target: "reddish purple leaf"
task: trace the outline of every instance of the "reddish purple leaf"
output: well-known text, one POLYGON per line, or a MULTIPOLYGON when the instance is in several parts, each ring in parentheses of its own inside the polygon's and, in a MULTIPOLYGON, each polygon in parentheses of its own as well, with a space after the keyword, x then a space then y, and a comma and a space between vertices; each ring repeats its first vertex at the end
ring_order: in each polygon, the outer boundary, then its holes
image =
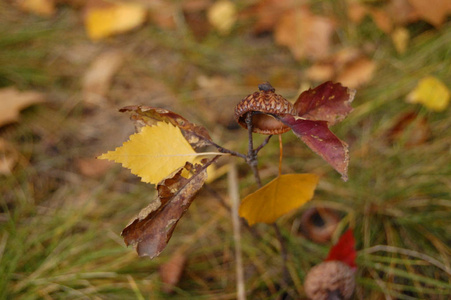
POLYGON ((285 116, 277 118, 282 122, 291 128, 294 133, 312 150, 319 155, 325 160, 337 171, 341 174, 344 181, 347 181, 347 171, 349 159, 348 150, 348 145, 335 136, 329 129, 327 121, 317 121, 307 120, 290 115, 285 115, 285 116))
POLYGON ((334 83, 329 81, 324 83, 313 89, 310 89, 300 94, 300 95, 294 105, 297 115, 307 120, 320 121, 327 121, 329 125, 333 125, 343 120, 352 110, 350 103, 354 100, 355 91, 342 86, 340 83, 334 83))
POLYGON ((327 257, 324 261, 331 261, 336 260, 345 263, 354 269, 357 267, 355 261, 356 257, 355 242, 354 234, 352 229, 348 229, 340 238, 338 242, 331 248, 327 257))

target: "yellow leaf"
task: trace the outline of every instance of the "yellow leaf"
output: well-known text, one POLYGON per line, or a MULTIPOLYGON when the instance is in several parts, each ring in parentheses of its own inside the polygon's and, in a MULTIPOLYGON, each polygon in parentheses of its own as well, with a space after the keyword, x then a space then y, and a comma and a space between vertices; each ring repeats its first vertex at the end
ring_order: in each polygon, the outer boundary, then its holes
POLYGON ((146 13, 146 9, 141 5, 134 3, 119 3, 106 2, 98 6, 88 7, 86 14, 85 25, 89 38, 93 40, 101 39, 111 35, 123 32, 133 29, 141 25, 145 21, 146 13))
POLYGON ((131 170, 132 173, 142 178, 142 182, 156 184, 178 169, 184 166, 186 162, 193 162, 197 156, 206 154, 204 153, 196 153, 183 136, 179 128, 164 122, 159 122, 154 126, 149 126, 143 127, 141 132, 131 135, 130 140, 126 142, 121 146, 98 157, 98 159, 106 159, 120 163, 125 167, 131 170))
POLYGON ((303 205, 312 198, 319 178, 316 174, 285 174, 278 177, 260 189, 244 198, 241 203, 239 210, 239 215, 247 220, 250 226, 259 222, 268 223, 273 223, 281 216, 303 205))
POLYGON ((55 11, 55 1, 53 0, 20 0, 22 1, 18 1, 19 8, 26 11, 42 16, 47 17, 54 15, 55 11))
POLYGON ((212 5, 208 11, 208 19, 210 23, 217 30, 222 34, 226 35, 231 31, 232 27, 236 21, 237 15, 235 4, 233 2, 226 0, 221 0, 216 2, 212 5))
POLYGON ((446 109, 449 103, 450 97, 450 92, 448 88, 438 79, 432 76, 429 76, 422 79, 411 93, 407 97, 407 101, 413 103, 420 103, 430 110, 437 111, 442 111, 446 109))

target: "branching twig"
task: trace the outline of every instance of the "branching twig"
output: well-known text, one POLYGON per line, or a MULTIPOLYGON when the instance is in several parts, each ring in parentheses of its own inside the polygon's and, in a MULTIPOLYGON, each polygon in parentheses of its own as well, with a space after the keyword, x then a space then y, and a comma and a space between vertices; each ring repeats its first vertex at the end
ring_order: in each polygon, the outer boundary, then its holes
POLYGON ((269 135, 262 143, 260 146, 259 146, 254 150, 255 154, 259 154, 258 153, 263 147, 267 145, 269 141, 272 136, 273 135, 269 135))
POLYGON ((258 170, 258 162, 256 152, 253 147, 253 127, 252 120, 253 114, 254 113, 250 112, 246 115, 246 123, 248 131, 248 137, 249 141, 248 148, 248 152, 247 156, 246 161, 253 171, 254 177, 260 189, 262 187, 262 185, 258 170))

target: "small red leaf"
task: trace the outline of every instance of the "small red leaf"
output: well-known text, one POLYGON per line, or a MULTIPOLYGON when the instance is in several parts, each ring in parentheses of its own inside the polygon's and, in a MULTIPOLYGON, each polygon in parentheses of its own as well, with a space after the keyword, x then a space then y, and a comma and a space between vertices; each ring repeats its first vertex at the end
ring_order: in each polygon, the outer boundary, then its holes
POLYGON ((331 248, 327 257, 324 261, 340 261, 347 264, 349 266, 354 269, 357 267, 355 261, 356 257, 355 242, 354 234, 352 229, 348 229, 340 238, 338 242, 331 248))
POLYGON ((312 150, 319 155, 325 160, 337 171, 341 174, 344 181, 347 181, 347 171, 349 160, 348 145, 335 136, 329 129, 326 121, 318 121, 306 120, 300 117, 296 117, 291 115, 285 115, 285 116, 277 118, 291 128, 296 135, 312 150))
POLYGON ((307 120, 322 121, 327 121, 329 125, 333 125, 343 120, 352 110, 350 103, 354 100, 355 90, 344 87, 339 83, 335 83, 328 81, 313 89, 310 89, 301 93, 294 105, 297 115, 307 120))

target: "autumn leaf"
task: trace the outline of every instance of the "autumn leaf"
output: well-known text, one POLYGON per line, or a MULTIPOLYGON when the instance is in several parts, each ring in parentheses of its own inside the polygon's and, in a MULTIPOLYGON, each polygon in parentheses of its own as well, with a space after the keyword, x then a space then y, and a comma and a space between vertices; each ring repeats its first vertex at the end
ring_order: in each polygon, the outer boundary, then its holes
POLYGON ((207 15, 209 21, 216 30, 223 35, 227 35, 231 30, 237 18, 237 13, 235 4, 233 2, 226 0, 221 0, 215 2, 209 9, 207 15))
POLYGON ((275 38, 277 43, 288 47, 298 61, 307 58, 314 60, 324 58, 329 55, 332 42, 332 36, 336 26, 334 21, 326 17, 312 14, 308 7, 304 6, 290 10, 283 15, 277 24, 275 30, 275 38))
MULTIPOLYGON (((141 132, 131 135, 129 140, 115 150, 101 155, 97 158, 111 160, 120 163, 125 167, 130 169, 132 173, 141 177, 143 182, 156 184, 181 167, 187 162, 193 162, 198 155, 207 155, 212 153, 196 153, 184 137, 179 128, 165 122, 159 122, 154 126, 149 126, 143 127, 141 132)), ((218 155, 214 152, 213 155, 218 155)))
POLYGON ((294 105, 298 115, 294 116, 289 114, 277 117, 282 123, 290 127, 295 134, 312 150, 319 155, 341 174, 344 181, 347 181, 347 169, 349 161, 348 145, 335 136, 330 130, 329 126, 341 121, 353 110, 350 104, 353 100, 355 95, 355 91, 347 88, 338 83, 326 82, 315 88, 304 92, 300 95, 294 105))
POLYGON ((327 121, 329 125, 333 125, 343 120, 352 110, 350 103, 354 100, 355 91, 342 86, 340 83, 333 83, 329 81, 320 85, 314 89, 310 89, 301 93, 294 105, 297 112, 297 115, 307 120, 323 121, 327 121))
POLYGON ((88 35, 91 40, 97 40, 116 34, 128 31, 137 27, 144 23, 147 14, 145 7, 137 3, 118 2, 100 1, 93 1, 92 4, 88 5, 85 12, 85 25, 88 35))
POLYGON ((101 104, 106 102, 106 95, 110 87, 113 77, 121 66, 124 60, 124 56, 121 52, 114 50, 110 50, 100 54, 91 64, 87 71, 85 73, 82 80, 82 87, 84 102, 91 104, 101 104))
POLYGON ((331 248, 325 261, 340 261, 347 264, 349 266, 354 269, 357 267, 355 261, 356 257, 355 242, 354 234, 352 229, 348 229, 340 238, 338 242, 331 248))
POLYGON ((298 208, 303 205, 312 198, 319 178, 316 174, 286 174, 279 176, 275 179, 255 192, 249 195, 242 200, 239 210, 239 215, 247 220, 250 226, 259 222, 266 223, 274 223, 278 218, 294 209, 298 208))
POLYGON ((319 155, 337 171, 341 174, 344 181, 347 181, 347 169, 349 161, 349 156, 348 145, 333 134, 330 130, 326 121, 316 121, 306 120, 300 117, 296 117, 289 115, 287 115, 280 119, 283 123, 290 127, 295 134, 297 136, 312 150, 319 155))
POLYGON ((414 9, 421 19, 422 19, 437 27, 441 25, 446 21, 446 17, 451 13, 451 2, 448 0, 431 0, 427 1, 421 0, 407 0, 414 9))
POLYGON ((163 180, 157 187, 158 197, 139 213, 138 215, 121 233, 127 246, 132 244, 140 256, 149 256, 151 259, 160 254, 166 246, 171 237, 177 223, 189 207, 193 200, 196 194, 203 185, 207 177, 206 168, 214 159, 201 165, 194 166, 187 162, 184 167, 179 169, 174 175, 163 180), (192 174, 191 178, 185 178, 182 174, 184 171, 192 174))
POLYGON ((429 76, 420 80, 418 84, 415 88, 407 97, 407 101, 413 103, 419 103, 423 105, 427 108, 431 110, 439 112, 445 110, 449 104, 450 96, 450 91, 443 82, 436 78, 437 77, 429 76))
POLYGON ((13 87, 9 87, 0 89, 0 127, 6 124, 13 122, 18 121, 19 117, 20 110, 21 110, 31 105, 45 101, 44 94, 38 92, 30 91, 20 91, 13 87))
POLYGON ((16 1, 19 8, 25 11, 27 11, 41 16, 48 17, 54 15, 56 11, 55 6, 55 1, 53 0, 23 0, 19 1, 16 1))

